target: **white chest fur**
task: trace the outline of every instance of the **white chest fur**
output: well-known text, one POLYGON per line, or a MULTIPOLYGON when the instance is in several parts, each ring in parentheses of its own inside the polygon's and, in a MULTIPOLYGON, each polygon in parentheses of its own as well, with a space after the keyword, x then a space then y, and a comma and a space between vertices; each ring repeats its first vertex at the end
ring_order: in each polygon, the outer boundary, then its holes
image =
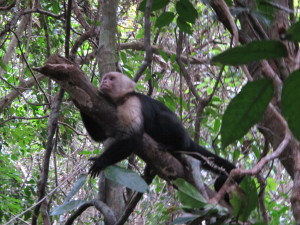
POLYGON ((123 127, 123 130, 127 130, 128 132, 139 131, 139 130, 142 126, 143 121, 140 101, 137 97, 133 96, 129 98, 128 98, 125 103, 119 106, 118 107, 118 117, 122 127, 123 127))

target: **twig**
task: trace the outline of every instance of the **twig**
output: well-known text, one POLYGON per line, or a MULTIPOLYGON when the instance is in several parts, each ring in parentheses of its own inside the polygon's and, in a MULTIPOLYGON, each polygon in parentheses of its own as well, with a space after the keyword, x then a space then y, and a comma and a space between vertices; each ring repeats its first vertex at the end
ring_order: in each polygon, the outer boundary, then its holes
POLYGON ((82 133, 78 131, 74 128, 68 124, 60 121, 58 121, 58 123, 63 125, 69 128, 77 134, 75 135, 79 135, 86 136, 88 135, 82 133))
POLYGON ((0 123, 0 126, 5 123, 11 120, 20 120, 18 119, 23 120, 28 120, 43 119, 49 117, 49 115, 45 115, 47 116, 37 117, 21 117, 13 116, 8 119, 5 120, 0 123))
POLYGON ((286 127, 285 135, 284 139, 282 141, 275 151, 268 155, 262 158, 253 168, 248 170, 242 169, 233 169, 230 173, 228 178, 222 187, 216 195, 211 199, 210 198, 210 202, 214 203, 218 203, 222 198, 225 194, 226 190, 230 189, 231 182, 237 177, 241 177, 247 175, 257 175, 269 161, 279 157, 281 153, 285 150, 286 147, 289 143, 292 137, 291 132, 286 127))
POLYGON ((133 80, 136 82, 138 81, 142 74, 146 69, 147 67, 151 65, 152 59, 151 37, 151 20, 150 22, 152 4, 152 0, 147 0, 146 4, 145 13, 145 20, 144 25, 145 29, 144 38, 144 43, 146 52, 145 56, 144 61, 140 67, 139 68, 133 80))
POLYGON ((34 73, 29 64, 22 49, 18 35, 13 31, 11 31, 15 36, 17 40, 19 49, 27 67, 32 75, 36 83, 43 94, 48 104, 50 104, 50 102, 46 94, 40 85, 38 80, 34 74, 34 73))
POLYGON ((179 37, 177 42, 176 57, 176 61, 179 66, 182 73, 187 83, 189 88, 195 97, 199 102, 203 102, 203 100, 199 95, 192 82, 187 70, 186 69, 184 65, 181 60, 182 48, 183 37, 183 33, 180 31, 179 32, 179 37))
POLYGON ((0 11, 5 11, 9 10, 14 7, 17 1, 18 0, 14 0, 10 5, 2 7, 0 7, 0 11))

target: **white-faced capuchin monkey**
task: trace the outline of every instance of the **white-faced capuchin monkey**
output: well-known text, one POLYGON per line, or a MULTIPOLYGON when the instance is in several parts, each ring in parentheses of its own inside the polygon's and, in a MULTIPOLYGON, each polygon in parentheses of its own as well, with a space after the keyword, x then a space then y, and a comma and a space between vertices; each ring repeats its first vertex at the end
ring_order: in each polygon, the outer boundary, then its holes
POLYGON ((90 136, 97 142, 107 141, 108 143, 104 152, 97 157, 92 159, 94 162, 89 171, 92 177, 98 176, 101 170, 126 158, 136 149, 142 147, 142 137, 145 132, 157 142, 165 147, 171 153, 175 155, 175 151, 182 151, 201 154, 198 157, 197 154, 190 155, 200 160, 204 169, 211 171, 220 175, 215 183, 215 189, 219 190, 222 186, 231 170, 236 168, 234 164, 216 155, 197 144, 192 140, 185 130, 181 122, 174 113, 163 104, 145 95, 135 92, 135 84, 130 78, 123 74, 118 72, 109 72, 103 76, 100 87, 100 92, 110 100, 112 104, 116 106, 118 119, 120 123, 119 130, 116 136, 107 136, 104 130, 89 116, 81 112, 82 118, 85 126, 90 136))

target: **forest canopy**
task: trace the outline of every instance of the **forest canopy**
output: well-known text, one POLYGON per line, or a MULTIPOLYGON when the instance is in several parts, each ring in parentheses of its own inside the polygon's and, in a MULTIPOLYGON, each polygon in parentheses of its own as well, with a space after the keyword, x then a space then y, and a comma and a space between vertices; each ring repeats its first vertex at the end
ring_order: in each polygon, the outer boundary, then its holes
POLYGON ((0 192, 0 224, 7 224, 143 224, 300 224, 300 174, 298 168, 300 164, 300 103, 299 2, 288 0, 263 1, 221 0, 200 1, 188 0, 143 0, 131 1, 101 0, 56 0, 52 1, 34 0, 0 0, 0 192), (137 83, 136 90, 164 104, 176 114, 193 140, 210 151, 235 164, 238 168, 229 173, 230 178, 217 194, 212 188, 217 176, 202 169, 199 161, 179 150, 180 158, 175 157, 144 133, 143 139, 144 147, 119 164, 106 168, 100 178, 93 179, 87 174, 91 164, 88 159, 103 152, 103 144, 94 142, 85 129, 79 110, 83 110, 108 128, 116 122, 116 110, 97 94, 102 75, 111 71, 119 71, 133 79, 137 83), (239 185, 230 181, 240 176, 245 177, 239 185))

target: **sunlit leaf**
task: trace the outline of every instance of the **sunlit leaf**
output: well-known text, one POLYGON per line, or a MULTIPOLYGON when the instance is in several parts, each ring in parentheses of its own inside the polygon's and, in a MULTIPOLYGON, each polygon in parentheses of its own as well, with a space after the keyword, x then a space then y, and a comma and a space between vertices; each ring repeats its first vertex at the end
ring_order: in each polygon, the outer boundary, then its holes
POLYGON ((297 70, 290 74, 286 81, 284 83, 282 91, 282 98, 281 100, 282 112, 288 123, 288 125, 294 136, 299 140, 300 140, 300 118, 299 114, 300 110, 300 100, 299 102, 300 96, 299 88, 300 82, 300 70, 297 70))
POLYGON ((229 104, 224 114, 221 127, 221 135, 222 147, 224 148, 230 144, 244 136, 252 126, 258 122, 261 118, 268 104, 272 97, 273 93, 273 82, 268 79, 261 79, 247 84, 242 88, 241 92, 234 97, 229 104))
POLYGON ((219 63, 227 65, 241 65, 249 63, 253 61, 256 61, 264 59, 274 59, 282 57, 287 57, 288 53, 286 48, 284 44, 278 41, 268 40, 264 40, 260 41, 254 41, 244 46, 240 46, 233 48, 227 50, 216 56, 212 58, 212 63, 219 63))

